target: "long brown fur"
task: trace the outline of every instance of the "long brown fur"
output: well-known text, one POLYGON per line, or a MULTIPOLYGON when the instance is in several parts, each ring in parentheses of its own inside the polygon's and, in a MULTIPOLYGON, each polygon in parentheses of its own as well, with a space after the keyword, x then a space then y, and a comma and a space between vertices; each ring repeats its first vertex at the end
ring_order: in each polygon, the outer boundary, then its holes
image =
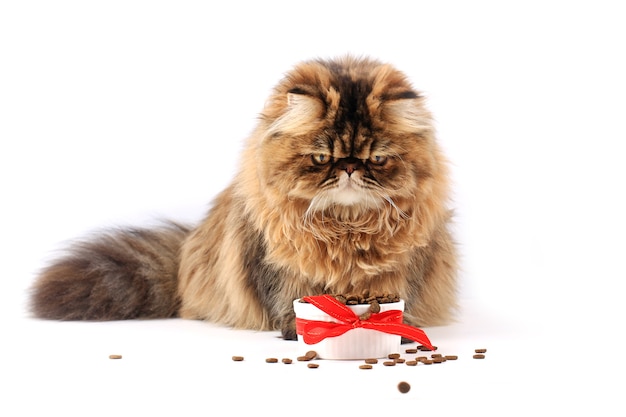
POLYGON ((445 325, 451 318, 456 305, 456 251, 448 229, 448 174, 445 160, 437 144, 431 118, 421 97, 398 70, 374 60, 345 57, 335 60, 314 60, 299 64, 276 87, 246 145, 237 176, 217 198, 204 221, 191 231, 171 226, 150 232, 119 232, 102 240, 94 240, 81 246, 42 273, 33 289, 33 310, 37 316, 61 319, 105 319, 147 317, 145 304, 155 303, 150 291, 144 291, 138 299, 134 286, 176 282, 178 290, 158 302, 166 307, 156 315, 208 320, 239 328, 267 330, 280 328, 286 338, 294 338, 292 301, 302 296, 322 293, 395 292, 406 300, 405 322, 418 326, 445 325), (113 258, 121 241, 132 260, 114 260, 102 268, 102 258, 113 258), (110 284, 112 294, 103 295, 86 289, 120 280, 126 284, 110 284), (146 252, 147 247, 169 235, 170 244, 146 252), (174 275, 163 259, 174 259, 179 271, 174 275), (107 302, 106 314, 91 314, 102 310, 107 302), (70 296, 75 285, 81 289, 70 296))

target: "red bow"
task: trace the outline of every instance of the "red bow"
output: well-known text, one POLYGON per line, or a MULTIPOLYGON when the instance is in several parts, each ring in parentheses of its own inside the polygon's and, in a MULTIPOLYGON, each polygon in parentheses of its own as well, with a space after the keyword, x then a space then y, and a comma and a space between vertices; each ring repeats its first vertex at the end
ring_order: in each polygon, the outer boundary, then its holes
POLYGON ((434 349, 424 331, 420 329, 402 323, 402 310, 391 310, 380 313, 372 313, 369 319, 361 320, 352 310, 329 295, 303 297, 303 300, 311 304, 339 321, 339 323, 332 322, 307 320, 299 318, 296 319, 297 334, 302 335, 305 344, 315 344, 329 337, 339 336, 354 328, 362 328, 375 330, 404 337, 419 343, 432 350, 434 349))

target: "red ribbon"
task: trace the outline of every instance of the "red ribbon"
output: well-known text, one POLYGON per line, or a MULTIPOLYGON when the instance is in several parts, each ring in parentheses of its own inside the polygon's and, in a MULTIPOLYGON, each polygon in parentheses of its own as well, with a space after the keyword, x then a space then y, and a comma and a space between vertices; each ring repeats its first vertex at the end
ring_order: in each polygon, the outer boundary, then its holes
POLYGON ((303 297, 303 300, 313 305, 340 322, 315 321, 297 318, 296 323, 297 334, 302 335, 305 344, 315 344, 329 337, 339 336, 354 328, 360 328, 376 330, 390 334, 399 335, 414 341, 434 351, 433 346, 423 330, 402 323, 402 310, 391 310, 380 313, 372 313, 369 319, 361 320, 352 310, 329 295, 303 297))

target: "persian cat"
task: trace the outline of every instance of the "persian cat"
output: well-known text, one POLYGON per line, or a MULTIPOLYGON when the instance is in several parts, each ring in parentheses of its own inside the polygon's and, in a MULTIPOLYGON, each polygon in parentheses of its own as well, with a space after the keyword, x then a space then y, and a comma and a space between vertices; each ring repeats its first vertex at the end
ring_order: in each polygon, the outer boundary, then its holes
POLYGON ((191 228, 172 223, 144 229, 123 228, 103 232, 71 245, 66 255, 47 266, 33 284, 31 306, 36 317, 63 320, 106 320, 177 317, 206 320, 237 328, 282 331, 284 339, 296 338, 292 301, 302 296, 326 293, 396 293, 406 301, 405 323, 416 326, 444 325, 454 314, 457 263, 454 243, 449 230, 450 212, 447 206, 449 189, 447 165, 435 137, 431 116, 424 104, 424 98, 410 84, 405 75, 389 65, 371 59, 346 56, 332 60, 313 60, 299 64, 277 84, 244 148, 240 168, 230 185, 216 197, 204 221, 191 228))

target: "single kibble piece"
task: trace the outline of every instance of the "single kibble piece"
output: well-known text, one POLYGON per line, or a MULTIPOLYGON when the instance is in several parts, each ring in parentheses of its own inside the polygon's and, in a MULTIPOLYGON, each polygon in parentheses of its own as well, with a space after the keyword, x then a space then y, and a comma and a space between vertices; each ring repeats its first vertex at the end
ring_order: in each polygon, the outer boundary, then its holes
POLYGON ((433 360, 427 359, 425 360, 423 360, 422 363, 426 365, 432 365, 434 363, 433 360))
POLYGON ((114 354, 110 355, 109 354, 109 359, 122 359, 122 355, 114 354))
POLYGON ((458 356, 456 355, 446 355, 445 358, 447 360, 457 360, 458 358, 458 356))
POLYGON ((415 354, 419 351, 418 350, 417 348, 410 348, 405 350, 405 353, 410 354, 415 354))
POLYGON ((383 362, 383 365, 386 366, 395 366, 396 364, 396 362, 394 361, 387 361, 383 362))
POLYGON ((410 384, 406 382, 403 381, 398 384, 398 390, 402 393, 404 394, 409 392, 411 388, 410 384))
POLYGON ((488 350, 483 348, 481 349, 475 349, 475 353, 486 353, 487 351, 488 350))
POLYGON ((357 295, 351 294, 347 296, 346 299, 348 303, 355 301, 358 303, 359 299, 359 297, 357 295))
POLYGON ((405 359, 403 358, 396 358, 393 360, 397 363, 404 363, 405 361, 405 359))
POLYGON ((232 356, 232 360, 235 361, 243 361, 244 359, 244 357, 242 356, 232 356))
POLYGON ((372 369, 373 367, 372 365, 368 364, 364 364, 359 366, 359 369, 372 369))
POLYGON ((365 321, 370 319, 372 313, 370 311, 366 311, 366 312, 360 315, 359 318, 361 321, 365 321))
POLYGON ((398 353, 391 353, 393 354, 389 354, 388 357, 390 359, 395 359, 400 358, 401 355, 398 353))
POLYGON ((365 359, 365 363, 368 364, 376 364, 378 363, 378 359, 374 358, 367 358, 369 359, 365 359))
POLYGON ((483 354, 474 354, 473 357, 475 359, 484 359, 485 357, 485 355, 483 354))
POLYGON ((442 354, 434 353, 436 354, 432 354, 431 357, 431 358, 435 359, 433 358, 438 358, 443 356, 442 354))
POLYGON ((278 359, 276 358, 267 358, 265 361, 268 363, 277 363, 278 361, 278 359))
POLYGON ((292 359, 288 358, 283 358, 282 361, 282 363, 287 364, 292 364, 292 359))
POLYGON ((417 348, 421 351, 435 351, 439 348, 437 346, 433 346, 433 349, 429 349, 428 347, 421 345, 420 344, 417 348))
POLYGON ((315 363, 311 363, 307 364, 307 367, 310 368, 315 369, 313 368, 318 368, 319 366, 319 364, 315 363))
POLYGON ((373 300, 370 302, 370 306, 369 310, 373 313, 379 313, 381 309, 380 305, 377 300, 373 300))
POLYGON ((303 355, 310 360, 316 359, 317 357, 317 352, 312 350, 305 353, 307 354, 303 355))
POLYGON ((417 366, 418 362, 419 361, 414 360, 410 360, 405 362, 405 364, 408 366, 417 366))

